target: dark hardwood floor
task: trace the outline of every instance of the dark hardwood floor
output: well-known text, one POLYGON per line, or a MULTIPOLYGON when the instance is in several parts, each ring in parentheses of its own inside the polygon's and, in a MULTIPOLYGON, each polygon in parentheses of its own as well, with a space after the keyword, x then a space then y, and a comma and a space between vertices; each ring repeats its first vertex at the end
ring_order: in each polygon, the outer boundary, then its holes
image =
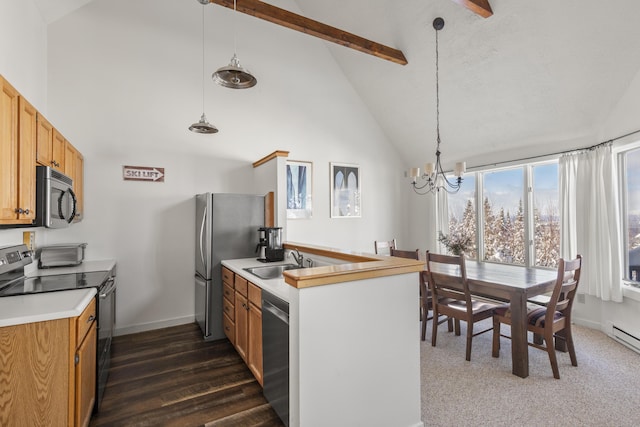
POLYGON ((204 342, 198 324, 194 323, 146 332, 115 337, 112 346, 112 363, 106 390, 99 413, 93 416, 89 426, 207 426, 284 426, 265 399, 260 386, 233 347, 226 339, 212 342, 204 342))

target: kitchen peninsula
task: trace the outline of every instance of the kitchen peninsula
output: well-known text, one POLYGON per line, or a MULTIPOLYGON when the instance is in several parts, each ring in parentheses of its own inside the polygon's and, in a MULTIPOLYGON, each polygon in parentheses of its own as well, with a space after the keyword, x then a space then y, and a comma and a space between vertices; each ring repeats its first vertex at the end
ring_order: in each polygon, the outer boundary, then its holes
POLYGON ((316 267, 285 271, 281 279, 262 280, 243 269, 259 264, 253 259, 223 261, 223 265, 237 274, 289 303, 290 426, 343 426, 358 425, 381 426, 423 426, 421 421, 418 280, 419 273, 424 267, 424 262, 400 258, 395 258, 294 243, 284 243, 288 251, 297 249, 307 258, 329 260, 316 267))

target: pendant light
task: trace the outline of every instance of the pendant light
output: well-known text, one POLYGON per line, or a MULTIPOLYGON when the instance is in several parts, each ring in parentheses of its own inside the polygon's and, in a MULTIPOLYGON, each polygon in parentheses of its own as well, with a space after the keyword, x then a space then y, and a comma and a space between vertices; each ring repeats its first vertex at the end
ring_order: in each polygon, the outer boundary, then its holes
POLYGON ((442 167, 440 158, 441 154, 440 147, 441 142, 439 120, 439 63, 438 38, 438 31, 442 30, 445 24, 443 19, 439 17, 433 21, 433 26, 435 30, 436 86, 436 163, 426 163, 424 171, 421 176, 419 168, 410 168, 410 175, 412 179, 411 184, 415 192, 421 195, 432 193, 435 194, 442 190, 446 191, 447 193, 454 194, 460 190, 466 168, 466 162, 456 162, 453 174, 456 178, 452 182, 448 179, 442 167), (422 184, 418 184, 418 180, 422 180, 422 184))
POLYGON ((236 89, 244 89, 252 87, 256 85, 257 79, 246 69, 242 67, 237 57, 236 52, 235 17, 237 12, 236 9, 236 0, 234 0, 234 16, 233 20, 234 32, 234 53, 229 65, 220 68, 211 75, 214 82, 224 87, 236 89))
POLYGON ((202 108, 203 112, 201 117, 199 121, 193 124, 189 128, 189 130, 196 133, 207 134, 213 134, 218 132, 217 128, 208 122, 204 110, 204 64, 205 60, 204 56, 205 50, 204 44, 205 44, 204 11, 205 4, 209 4, 209 0, 198 0, 198 2, 202 4, 202 108))

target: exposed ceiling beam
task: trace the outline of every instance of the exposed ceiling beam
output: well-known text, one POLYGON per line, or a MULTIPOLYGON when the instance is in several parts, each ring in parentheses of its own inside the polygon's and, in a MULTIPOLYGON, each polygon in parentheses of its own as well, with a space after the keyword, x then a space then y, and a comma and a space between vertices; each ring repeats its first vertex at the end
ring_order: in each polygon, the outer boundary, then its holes
POLYGON ((493 15, 491 7, 488 0, 452 0, 455 2, 469 9, 475 13, 485 18, 487 18, 493 15))
MULTIPOLYGON (((401 51, 363 38, 353 34, 307 18, 258 0, 236 0, 236 10, 243 13, 289 28, 347 47, 405 66, 409 62, 401 51)), ((209 0, 212 3, 232 9, 234 9, 234 0, 209 0)))

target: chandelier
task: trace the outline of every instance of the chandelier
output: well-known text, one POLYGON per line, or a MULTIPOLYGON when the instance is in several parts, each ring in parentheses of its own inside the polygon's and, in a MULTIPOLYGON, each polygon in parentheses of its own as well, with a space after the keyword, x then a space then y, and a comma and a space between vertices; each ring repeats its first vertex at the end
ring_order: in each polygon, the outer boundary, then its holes
POLYGON ((436 159, 436 163, 426 163, 422 175, 419 168, 410 168, 410 174, 413 190, 418 194, 437 193, 442 189, 449 193, 457 193, 461 187, 462 181, 462 177, 466 169, 465 162, 456 162, 453 175, 457 178, 453 180, 448 179, 442 167, 440 156, 441 155, 440 146, 441 142, 439 124, 439 69, 438 46, 438 31, 444 27, 444 20, 438 16, 433 22, 433 26, 436 31, 436 132, 437 140, 436 159))

